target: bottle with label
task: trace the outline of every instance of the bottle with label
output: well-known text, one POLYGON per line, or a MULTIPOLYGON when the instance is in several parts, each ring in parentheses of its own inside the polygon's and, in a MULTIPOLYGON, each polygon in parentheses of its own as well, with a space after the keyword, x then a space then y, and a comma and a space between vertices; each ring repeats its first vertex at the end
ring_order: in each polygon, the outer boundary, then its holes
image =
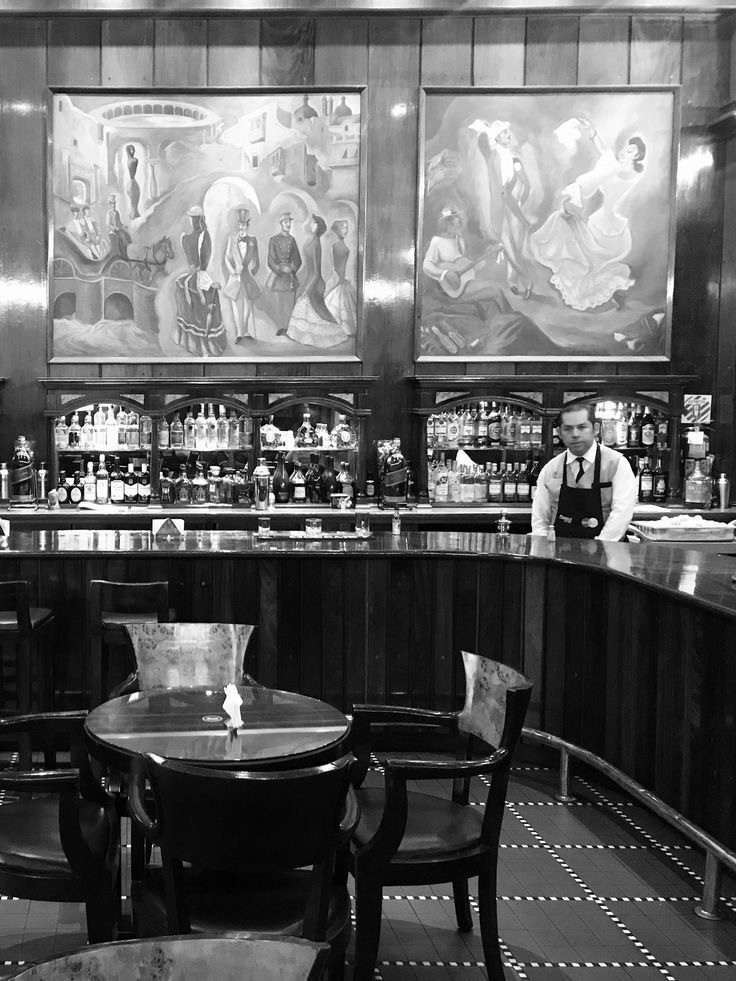
POLYGON ((175 489, 174 482, 169 475, 170 472, 168 468, 162 468, 159 483, 159 498, 161 505, 165 507, 172 506, 175 502, 175 489))
POLYGON ((438 448, 445 448, 447 445, 447 412, 442 412, 435 417, 434 431, 435 435, 435 443, 438 448))
POLYGON ((57 498, 59 505, 66 505, 68 502, 68 492, 66 478, 66 471, 60 471, 57 487, 57 498))
POLYGON ((254 498, 254 505, 257 510, 267 510, 269 506, 270 480, 270 474, 264 457, 259 457, 258 463, 253 472, 254 498))
MULTIPOLYGON (((488 422, 488 438, 490 446, 496 446, 500 445, 501 441, 503 422, 495 401, 492 401, 488 422)), ((507 429, 507 440, 508 438, 508 427, 507 429)))
POLYGON ((140 416, 139 432, 140 448, 146 450, 150 450, 152 446, 153 422, 150 416, 145 414, 140 416))
POLYGON ((150 505, 151 491, 150 476, 148 472, 148 465, 144 461, 141 465, 141 470, 138 479, 138 484, 137 488, 138 494, 138 503, 145 505, 150 505))
POLYGON ((449 471, 445 462, 445 453, 440 453, 439 460, 434 472, 435 496, 436 503, 441 505, 447 503, 449 498, 449 483, 448 485, 449 471))
POLYGON ((191 406, 187 411, 183 424, 183 449, 194 449, 196 441, 195 431, 196 425, 191 406))
POLYGON ((68 498, 71 505, 76 506, 80 504, 83 498, 83 485, 81 479, 80 471, 75 471, 73 475, 73 481, 68 490, 68 498))
POLYGON ((121 405, 118 412, 115 417, 117 430, 117 448, 125 448, 127 444, 127 414, 125 411, 123 406, 121 405))
POLYGON ((640 467, 639 474, 639 501, 643 503, 651 503, 653 499, 653 473, 650 467, 648 458, 644 458, 644 465, 640 467))
POLYGON ((55 425, 55 445, 58 450, 65 450, 69 448, 69 430, 64 416, 59 416, 55 425))
POLYGON ((296 504, 303 504, 307 502, 306 485, 306 480, 300 463, 296 462, 293 470, 289 478, 289 495, 292 502, 296 504))
POLYGON ((382 503, 384 507, 394 507, 406 504, 407 490, 407 472, 406 461, 402 452, 400 439, 397 437, 392 440, 392 448, 384 462, 382 478, 382 503))
POLYGON ((298 429, 295 438, 295 447, 310 448, 318 445, 317 436, 311 422, 311 413, 306 410, 303 414, 302 423, 298 429))
POLYGON ((194 449, 203 450, 207 448, 207 420, 204 411, 204 404, 201 404, 197 417, 194 424, 194 449))
POLYGON ((502 499, 504 503, 512 503, 516 501, 517 478, 511 463, 507 463, 506 467, 506 471, 503 477, 502 494, 502 499))
POLYGON ((486 463, 486 467, 478 466, 474 476, 474 502, 479 503, 485 503, 487 499, 489 476, 488 466, 486 463))
POLYGON ((124 477, 124 502, 129 505, 136 504, 138 500, 138 481, 134 471, 134 466, 133 462, 128 462, 127 468, 127 472, 124 477))
MULTIPOLYGON (((530 414, 523 410, 519 419, 518 436, 518 447, 522 449, 528 449, 531 445, 532 420, 530 414)), ((508 444, 511 445, 517 445, 517 444, 508 444)))
POLYGON ((127 443, 128 449, 138 449, 140 445, 140 421, 138 412, 133 409, 128 413, 127 432, 127 443))
POLYGON ((92 449, 94 446, 94 428, 92 422, 92 415, 87 411, 85 418, 80 437, 80 449, 92 449))
POLYGON ((648 406, 645 406, 641 426, 641 442, 643 447, 650 447, 654 446, 656 434, 656 428, 654 416, 652 415, 648 406))
POLYGON ((488 500, 491 503, 501 503, 503 499, 503 478, 497 463, 494 463, 489 477, 488 500))
POLYGON ((700 459, 694 459, 693 469, 684 482, 684 503, 702 508, 710 508, 712 500, 712 479, 703 472, 700 459))
POLYGON ((538 448, 542 445, 543 439, 543 422, 542 417, 538 415, 533 415, 531 421, 531 446, 534 448, 538 448))
POLYGON ((252 448, 253 429, 253 419, 247 414, 243 413, 240 417, 239 422, 239 443, 241 449, 248 449, 252 448))
MULTIPOLYGON (((39 501, 42 501, 46 500, 49 488, 48 483, 48 472, 46 466, 46 462, 42 461, 36 475, 37 485, 37 496, 39 501)), ((76 473, 74 477, 78 476, 76 473)))
POLYGON ((19 436, 16 441, 14 452, 9 471, 10 487, 10 498, 11 504, 33 504, 35 500, 35 476, 32 464, 32 454, 25 436, 19 436))
POLYGON ((204 468, 202 462, 197 462, 195 475, 192 480, 191 487, 191 504, 198 506, 204 506, 207 502, 207 481, 204 475, 204 468))
MULTIPOLYGON (((291 490, 289 478, 284 459, 280 457, 273 475, 273 490, 276 504, 288 504, 291 496, 291 490)), ((306 485, 304 488, 306 498, 306 485)), ((301 474, 302 479, 303 481, 303 474, 301 474)))
POLYGON ((100 454, 98 467, 95 477, 96 482, 95 497, 96 504, 105 504, 109 502, 109 474, 106 467, 105 454, 100 454))
MULTIPOLYGON (((79 414, 75 411, 72 415, 72 417, 68 432, 68 445, 69 449, 77 449, 80 447, 81 439, 81 428, 79 422, 79 414)), ((47 495, 43 495, 44 499, 47 495)))
POLYGON ((191 493, 192 489, 191 482, 187 474, 185 462, 179 465, 179 475, 176 479, 175 484, 175 491, 177 503, 182 506, 187 505, 191 503, 191 493))
POLYGON ((453 408, 447 415, 446 432, 446 441, 445 445, 449 448, 455 448, 459 446, 460 432, 460 417, 457 408, 453 408))
POLYGON ((460 473, 460 501, 464 504, 469 504, 474 503, 475 489, 474 475, 470 467, 465 466, 460 473))
POLYGON ((125 502, 125 481, 122 473, 119 468, 117 460, 113 458, 111 463, 110 476, 110 502, 116 504, 121 504, 125 502))
POLYGON ((427 417, 425 429, 426 431, 426 445, 428 450, 434 449, 435 443, 435 415, 433 414, 427 417))
POLYGON ((118 449, 118 430, 117 421, 115 417, 113 406, 109 405, 107 409, 107 413, 105 425, 105 445, 107 449, 114 450, 118 449))
POLYGON ((216 422, 216 445, 218 449, 224 449, 228 448, 228 422, 225 407, 222 403, 219 407, 219 413, 216 422))
POLYGON ((319 457, 315 454, 310 454, 309 462, 309 466, 305 474, 307 498, 310 503, 317 504, 321 502, 321 483, 322 471, 319 464, 319 457))
POLYGON ((629 423, 624 408, 623 403, 619 402, 617 407, 615 419, 615 445, 618 449, 625 448, 628 443, 629 423))
POLYGON ((366 498, 372 501, 375 499, 376 493, 376 484, 374 475, 370 473, 366 476, 365 493, 366 498))
POLYGON ((270 415, 266 423, 261 426, 260 431, 260 440, 262 449, 273 449, 281 446, 281 434, 279 429, 274 423, 274 416, 270 415))
POLYGON ((0 501, 4 503, 8 502, 10 497, 10 476, 7 462, 0 462, 0 501))
POLYGON ((214 411, 214 407, 212 403, 208 403, 208 412, 206 420, 206 449, 213 450, 217 448, 218 442, 218 435, 217 420, 214 411))
POLYGON ((157 418, 156 433, 157 445, 159 449, 168 449, 170 442, 170 427, 164 415, 157 418))
POLYGON ((321 477, 321 500, 326 503, 330 503, 331 495, 337 491, 337 483, 336 474, 334 468, 334 457, 327 456, 325 462, 325 467, 321 477))
POLYGON ((475 418, 474 443, 477 448, 484 448, 488 446, 488 431, 487 404, 481 400, 475 418))
POLYGON ((239 427, 238 418, 235 409, 231 408, 227 423, 227 446, 231 449, 236 449, 240 448, 239 431, 239 427))
POLYGON ((222 480, 220 473, 220 467, 216 465, 212 465, 209 469, 207 481, 208 481, 207 498, 209 504, 216 505, 220 503, 220 487, 222 480))
POLYGON ((357 433, 350 425, 345 414, 339 412, 337 423, 331 432, 330 437, 332 446, 339 449, 344 449, 348 448, 355 449, 358 445, 358 438, 357 433))
POLYGON ((97 449, 103 448, 106 444, 106 416, 104 411, 102 405, 98 405, 98 407, 94 414, 93 421, 93 441, 92 448, 97 449))
POLYGON ((654 501, 658 503, 665 503, 668 491, 668 477, 667 472, 663 469, 661 458, 657 458, 656 465, 653 474, 653 492, 652 496, 654 501))
POLYGON ((527 467, 520 471, 517 477, 516 488, 516 499, 518 503, 528 504, 531 499, 531 486, 529 478, 529 471, 530 467, 527 463, 527 467))
POLYGON ((662 415, 659 415, 656 420, 656 446, 660 451, 664 451, 668 449, 669 435, 669 423, 667 417, 662 415))
POLYGON ((454 459, 449 466, 448 479, 448 502, 452 504, 457 504, 461 502, 462 493, 461 486, 461 475, 457 463, 454 459))
POLYGON ((632 405, 627 425, 627 441, 626 446, 634 448, 641 446, 641 427, 640 418, 637 414, 635 407, 632 405))
POLYGON ((468 405, 463 412, 461 426, 461 435, 462 445, 467 446, 473 446, 475 442, 475 414, 473 411, 472 406, 468 405))
POLYGON ((93 462, 87 462, 87 472, 83 479, 83 500, 86 502, 94 502, 96 499, 96 481, 93 469, 93 462))

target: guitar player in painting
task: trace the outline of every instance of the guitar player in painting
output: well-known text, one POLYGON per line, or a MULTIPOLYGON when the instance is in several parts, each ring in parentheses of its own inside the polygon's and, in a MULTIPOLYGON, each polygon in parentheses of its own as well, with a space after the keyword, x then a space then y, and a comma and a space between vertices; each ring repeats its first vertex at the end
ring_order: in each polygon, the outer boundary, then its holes
POLYGON ((422 353, 457 356, 502 355, 522 354, 531 349, 538 353, 557 353, 559 349, 527 316, 513 309, 503 289, 475 277, 488 262, 504 262, 503 244, 495 242, 479 254, 469 255, 465 235, 465 217, 459 209, 447 206, 442 208, 437 221, 436 233, 430 240, 422 264, 424 276, 420 344, 422 353))

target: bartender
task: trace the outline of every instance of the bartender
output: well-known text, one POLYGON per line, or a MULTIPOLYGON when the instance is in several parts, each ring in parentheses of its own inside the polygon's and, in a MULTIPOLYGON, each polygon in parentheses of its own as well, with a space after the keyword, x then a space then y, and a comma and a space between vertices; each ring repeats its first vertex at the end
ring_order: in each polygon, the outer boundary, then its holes
POLYGON ((594 432, 595 408, 591 405, 575 405, 561 411, 559 432, 566 450, 548 462, 540 472, 532 507, 532 534, 546 534, 549 526, 553 524, 557 537, 595 539, 614 541, 623 539, 632 517, 638 494, 636 478, 627 459, 615 450, 596 442, 594 432))

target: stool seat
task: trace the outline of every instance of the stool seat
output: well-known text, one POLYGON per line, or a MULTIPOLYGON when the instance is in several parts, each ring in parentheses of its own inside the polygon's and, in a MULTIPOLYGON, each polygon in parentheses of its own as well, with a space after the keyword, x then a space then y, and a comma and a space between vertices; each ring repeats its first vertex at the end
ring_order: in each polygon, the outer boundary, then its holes
MULTIPOLYGON (((126 624, 158 622, 158 615, 154 612, 127 612, 103 611, 101 620, 103 629, 117 629, 122 631, 126 624)), ((169 621, 175 619, 175 610, 169 608, 169 621)))
MULTIPOLYGON (((31 607, 29 610, 31 629, 34 630, 52 621, 54 616, 53 611, 47 608, 37 608, 31 607)), ((2 610, 0 613, 0 632, 14 632, 19 629, 17 612, 13 611, 2 610)))

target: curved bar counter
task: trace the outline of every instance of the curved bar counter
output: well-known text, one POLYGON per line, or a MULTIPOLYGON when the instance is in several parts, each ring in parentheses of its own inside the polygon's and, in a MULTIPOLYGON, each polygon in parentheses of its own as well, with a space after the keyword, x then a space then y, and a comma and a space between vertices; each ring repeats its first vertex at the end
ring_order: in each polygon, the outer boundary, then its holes
POLYGON ((91 579, 136 580, 168 579, 171 603, 180 619, 257 623, 245 668, 265 685, 318 697, 348 711, 353 702, 388 702, 446 709, 460 706, 465 688, 459 650, 467 649, 508 663, 535 680, 528 725, 563 737, 607 759, 730 848, 736 848, 736 709, 736 556, 666 546, 536 539, 465 532, 413 532, 396 536, 380 533, 367 540, 259 538, 246 531, 191 531, 180 540, 154 540, 148 531, 63 530, 13 533, 1 542, 0 579, 28 578, 37 604, 54 608, 58 623, 56 690, 85 693, 86 603, 91 579))

